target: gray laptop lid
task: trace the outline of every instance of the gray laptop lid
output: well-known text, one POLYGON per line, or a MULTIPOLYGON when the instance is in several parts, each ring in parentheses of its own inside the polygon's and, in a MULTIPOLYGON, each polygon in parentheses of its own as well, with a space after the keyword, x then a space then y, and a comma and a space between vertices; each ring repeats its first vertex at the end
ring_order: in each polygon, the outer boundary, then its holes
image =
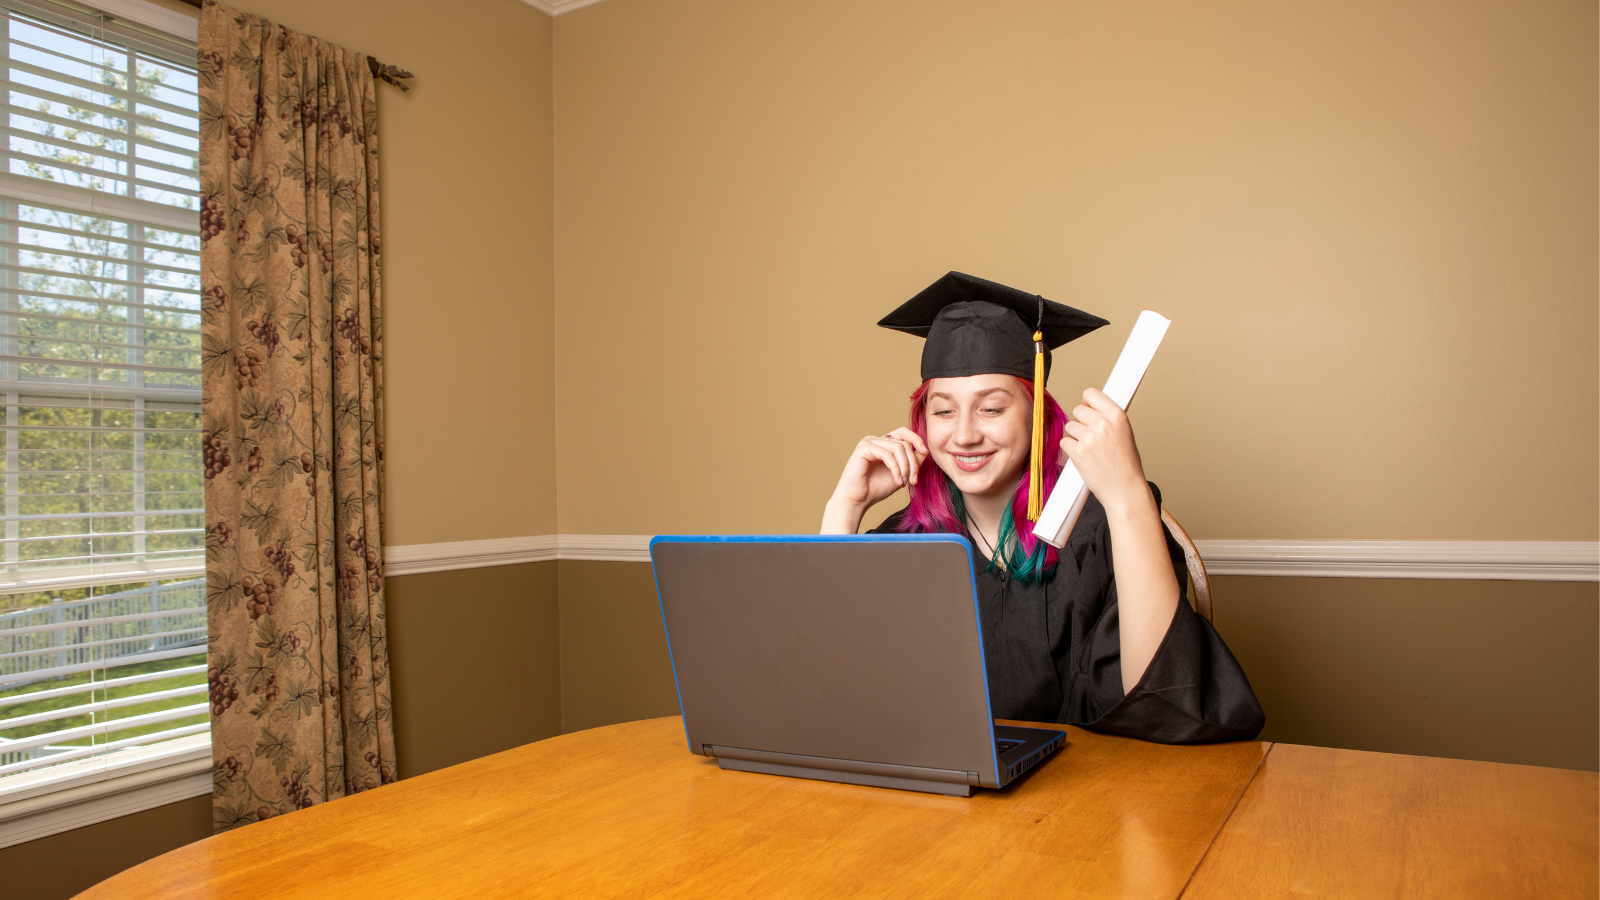
POLYGON ((697 754, 718 747, 978 773, 982 783, 995 787, 998 777, 970 545, 957 535, 738 536, 734 537, 657 537, 651 541, 651 554, 689 746, 697 754))

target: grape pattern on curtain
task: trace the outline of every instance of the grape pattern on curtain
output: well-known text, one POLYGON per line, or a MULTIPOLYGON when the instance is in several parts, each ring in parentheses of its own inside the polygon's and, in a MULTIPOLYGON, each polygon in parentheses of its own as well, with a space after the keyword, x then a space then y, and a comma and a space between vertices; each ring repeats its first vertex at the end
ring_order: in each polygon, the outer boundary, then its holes
POLYGON ((374 81, 364 56, 209 1, 202 8, 199 45, 203 396, 209 659, 215 829, 226 830, 392 782, 396 772, 385 632, 381 499, 383 491, 378 168, 374 81))

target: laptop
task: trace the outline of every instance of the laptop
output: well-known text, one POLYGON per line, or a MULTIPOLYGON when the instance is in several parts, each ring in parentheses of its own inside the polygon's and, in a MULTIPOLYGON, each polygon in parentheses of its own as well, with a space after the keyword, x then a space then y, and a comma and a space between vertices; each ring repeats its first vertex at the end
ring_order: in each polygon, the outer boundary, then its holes
POLYGON ((721 768, 970 797, 975 788, 1002 788, 1064 746, 1064 731, 995 725, 990 707, 970 542, 954 534, 820 536, 657 536, 649 547, 690 752, 716 758, 721 768))

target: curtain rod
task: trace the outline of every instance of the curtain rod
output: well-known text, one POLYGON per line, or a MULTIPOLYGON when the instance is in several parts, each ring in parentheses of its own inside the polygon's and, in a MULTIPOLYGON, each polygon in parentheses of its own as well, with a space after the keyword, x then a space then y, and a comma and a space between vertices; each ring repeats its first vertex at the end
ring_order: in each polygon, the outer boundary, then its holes
MULTIPOLYGON (((409 91, 409 85, 402 80, 413 78, 414 74, 394 66, 382 63, 374 57, 368 55, 367 59, 371 73, 376 78, 400 88, 404 92, 409 91)), ((202 8, 204 0, 180 0, 186 4, 196 8, 202 8)))

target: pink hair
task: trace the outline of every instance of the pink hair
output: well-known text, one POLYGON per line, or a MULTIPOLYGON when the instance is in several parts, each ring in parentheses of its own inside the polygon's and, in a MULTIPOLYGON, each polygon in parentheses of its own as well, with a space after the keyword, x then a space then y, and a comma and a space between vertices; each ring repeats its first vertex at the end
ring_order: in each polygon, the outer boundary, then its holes
MULTIPOLYGON (((967 529, 959 517, 952 498, 953 485, 930 456, 920 466, 917 483, 911 488, 908 507, 896 526, 896 531, 924 533, 933 532, 967 534, 967 529)), ((1044 403, 1045 411, 1044 445, 1048 458, 1044 469, 1045 498, 1049 496, 1063 467, 1059 449, 1068 417, 1047 390, 1044 403)), ((1011 511, 1023 557, 1031 557, 1042 542, 1035 537, 1026 520, 1030 467, 1025 463, 1021 479, 1011 504, 1011 511)), ((925 381, 910 396, 909 427, 927 441, 926 411, 929 382, 925 381)), ((1058 560, 1057 549, 1045 543, 1044 569, 1052 568, 1058 560)), ((1016 377, 1031 404, 1033 397, 1032 380, 1016 377)))

